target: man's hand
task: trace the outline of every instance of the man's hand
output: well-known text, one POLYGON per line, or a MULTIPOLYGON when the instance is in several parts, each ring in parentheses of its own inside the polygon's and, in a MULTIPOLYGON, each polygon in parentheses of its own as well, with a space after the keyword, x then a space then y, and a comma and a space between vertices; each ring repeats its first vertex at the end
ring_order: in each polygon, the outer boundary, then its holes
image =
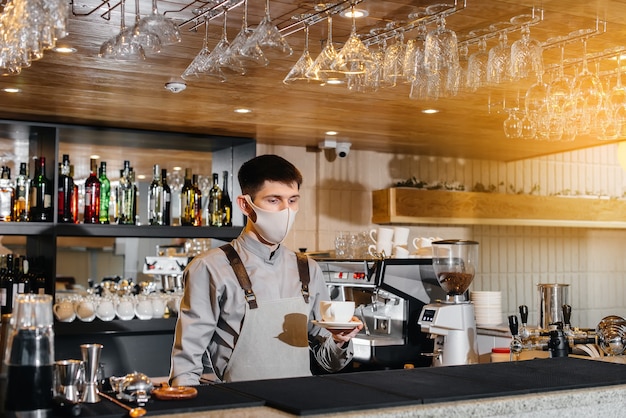
POLYGON ((332 334, 333 339, 339 346, 343 346, 347 344, 352 338, 356 336, 363 327, 363 325, 357 316, 353 316, 350 322, 355 322, 359 324, 351 329, 328 329, 332 334))

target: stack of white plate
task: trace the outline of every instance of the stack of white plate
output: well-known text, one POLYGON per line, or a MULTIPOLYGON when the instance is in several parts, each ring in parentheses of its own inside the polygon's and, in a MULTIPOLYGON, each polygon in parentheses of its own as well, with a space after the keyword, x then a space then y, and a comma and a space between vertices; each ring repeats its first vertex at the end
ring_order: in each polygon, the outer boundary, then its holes
POLYGON ((472 291, 470 294, 470 299, 474 305, 475 313, 476 325, 480 326, 491 325, 497 325, 503 323, 501 302, 502 296, 500 291, 472 291))

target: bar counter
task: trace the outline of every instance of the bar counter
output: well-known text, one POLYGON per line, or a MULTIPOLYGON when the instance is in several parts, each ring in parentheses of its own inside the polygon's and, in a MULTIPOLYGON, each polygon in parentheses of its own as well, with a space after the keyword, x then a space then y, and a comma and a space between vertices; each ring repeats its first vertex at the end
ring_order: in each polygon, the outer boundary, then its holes
MULTIPOLYGON (((172 418, 225 417, 229 418, 307 416, 342 417, 370 417, 375 418, 421 416, 465 417, 470 416, 580 416, 586 414, 593 416, 624 416, 626 409, 626 365, 571 357, 478 365, 346 373, 299 378, 227 383, 198 386, 198 396, 193 400, 159 401, 152 398, 146 406, 148 414, 172 418)), ((104 400, 98 404, 84 405, 82 416, 121 417, 124 413, 123 409, 104 400)))

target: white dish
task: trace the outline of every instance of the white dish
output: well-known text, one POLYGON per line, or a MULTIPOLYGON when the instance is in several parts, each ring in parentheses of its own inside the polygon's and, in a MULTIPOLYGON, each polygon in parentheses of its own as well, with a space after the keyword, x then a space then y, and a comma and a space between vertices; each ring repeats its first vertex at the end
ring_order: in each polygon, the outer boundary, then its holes
POLYGON ((341 322, 329 322, 313 320, 311 322, 315 325, 328 329, 352 329, 358 326, 361 323, 357 321, 341 322))

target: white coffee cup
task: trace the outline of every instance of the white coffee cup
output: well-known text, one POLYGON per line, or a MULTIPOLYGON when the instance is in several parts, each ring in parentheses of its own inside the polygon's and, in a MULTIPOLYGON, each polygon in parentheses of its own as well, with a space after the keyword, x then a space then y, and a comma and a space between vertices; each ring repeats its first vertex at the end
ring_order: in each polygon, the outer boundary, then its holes
POLYGON ((392 249, 393 245, 391 242, 384 242, 386 243, 375 244, 377 245, 372 244, 368 246, 368 252, 370 256, 375 258, 383 256, 386 258, 390 257, 392 253, 392 249))
POLYGON ((153 295, 152 297, 151 295, 152 311, 152 317, 155 318, 161 318, 164 316, 166 308, 166 304, 167 302, 164 298, 159 295, 153 295))
POLYGON ((406 227, 394 227, 393 240, 393 244, 396 246, 406 246, 408 243, 408 239, 410 231, 410 229, 406 227))
POLYGON ((409 250, 406 248, 402 246, 396 246, 395 245, 394 250, 393 258, 408 258, 409 256, 409 250))
POLYGON ((370 230, 369 235, 373 243, 386 242, 392 242, 393 238, 394 230, 390 228, 378 227, 380 228, 370 230))
POLYGON ((355 301, 320 301, 320 307, 321 315, 324 322, 346 323, 351 321, 355 310, 355 301))
POLYGON ((431 237, 428 238, 424 237, 417 237, 413 239, 412 243, 415 249, 419 249, 428 247, 432 247, 432 243, 435 239, 431 237))
POLYGON ((58 321, 63 322, 72 322, 76 317, 76 313, 74 309, 74 305, 72 301, 68 300, 62 300, 53 305, 53 310, 54 314, 58 321))
POLYGON ((153 316, 153 307, 152 302, 149 298, 145 297, 140 297, 135 301, 134 311, 136 316, 141 320, 150 320, 153 316))

